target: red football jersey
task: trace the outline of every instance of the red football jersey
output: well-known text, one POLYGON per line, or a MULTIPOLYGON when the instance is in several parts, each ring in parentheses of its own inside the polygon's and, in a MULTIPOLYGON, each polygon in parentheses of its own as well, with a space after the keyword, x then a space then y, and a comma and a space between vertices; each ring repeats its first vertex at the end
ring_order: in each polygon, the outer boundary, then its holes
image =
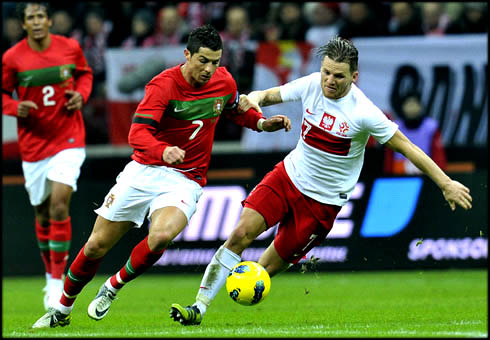
POLYGON ((216 125, 222 113, 239 125, 257 130, 257 121, 264 116, 255 110, 251 110, 239 115, 236 110, 239 98, 235 81, 229 72, 223 67, 219 67, 208 82, 200 88, 193 88, 184 78, 180 69, 181 64, 162 72, 156 76, 146 85, 144 97, 137 108, 129 134, 129 144, 134 148, 133 159, 142 164, 163 165, 180 169, 187 176, 203 186, 206 184, 206 175, 210 161, 216 125), (162 157, 164 149, 168 146, 177 146, 186 152, 183 163, 178 165, 171 165, 163 161, 162 157))
POLYGON ((21 41, 5 52, 2 58, 2 102, 3 114, 17 116, 17 106, 20 101, 30 100, 36 103, 38 110, 31 109, 28 116, 24 118, 17 117, 19 148, 23 161, 35 162, 51 156, 65 149, 85 146, 85 130, 81 110, 71 111, 67 110, 64 106, 68 99, 64 91, 68 89, 78 91, 86 102, 91 92, 93 75, 80 46, 76 40, 57 35, 51 34, 51 42, 49 47, 43 51, 35 51, 28 44, 26 38, 21 41), (12 99, 12 94, 15 89, 19 100, 12 99))

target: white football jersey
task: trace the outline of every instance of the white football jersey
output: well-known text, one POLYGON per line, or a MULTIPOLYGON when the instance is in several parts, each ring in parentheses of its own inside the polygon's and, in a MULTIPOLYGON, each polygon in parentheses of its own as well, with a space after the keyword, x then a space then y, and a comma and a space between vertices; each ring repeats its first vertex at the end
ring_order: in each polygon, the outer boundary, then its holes
POLYGON ((283 102, 301 100, 303 109, 301 136, 295 148, 285 158, 284 162, 287 173, 300 192, 320 202, 341 206, 346 204, 359 178, 364 158, 365 147, 371 134, 381 145, 388 141, 398 129, 398 125, 388 119, 382 111, 372 103, 356 85, 352 84, 351 88, 347 95, 339 99, 329 99, 324 96, 321 87, 321 74, 317 72, 280 86, 280 92, 283 102))

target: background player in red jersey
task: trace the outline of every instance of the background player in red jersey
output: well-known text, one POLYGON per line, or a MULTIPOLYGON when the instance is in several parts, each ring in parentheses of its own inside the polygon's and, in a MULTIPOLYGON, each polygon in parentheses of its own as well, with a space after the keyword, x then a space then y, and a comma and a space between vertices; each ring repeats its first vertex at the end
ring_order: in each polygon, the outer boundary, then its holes
POLYGON ((239 108, 239 96, 235 81, 227 70, 219 65, 223 47, 219 34, 211 25, 198 27, 190 33, 185 54, 186 62, 164 71, 152 79, 145 88, 145 96, 137 108, 129 134, 129 143, 134 149, 132 160, 119 175, 114 186, 109 191, 102 206, 96 210, 98 216, 89 239, 71 265, 66 278, 62 296, 56 307, 51 309, 34 324, 33 328, 64 326, 69 324, 74 301, 83 288, 94 276, 104 256, 125 233, 134 227, 140 227, 147 216, 150 221, 149 235, 134 248, 126 265, 104 283, 88 308, 88 315, 97 321, 105 317, 119 289, 153 265, 162 255, 169 243, 184 229, 194 212, 206 180, 216 124, 222 114, 236 123, 254 130, 271 132, 281 129, 290 130, 291 124, 287 117, 280 115, 265 119, 262 114, 247 106, 247 112, 239 108))
POLYGON ((471 209, 472 198, 467 187, 447 176, 430 157, 408 139, 364 94, 354 83, 358 77, 358 51, 349 40, 335 37, 318 50, 322 62, 320 71, 279 86, 261 91, 253 91, 243 99, 243 105, 259 104, 265 106, 284 102, 301 100, 303 107, 303 119, 301 136, 296 147, 264 177, 244 201, 244 207, 237 226, 222 246, 218 249, 205 270, 195 302, 192 306, 171 305, 170 317, 184 325, 199 325, 205 312, 224 284, 231 269, 242 260, 241 255, 254 239, 267 229, 279 223, 278 229, 273 241, 258 260, 271 276, 286 270, 291 264, 295 264, 313 248, 325 240, 341 207, 346 204, 359 178, 364 158, 364 150, 370 135, 393 150, 401 153, 437 184, 452 210, 458 205, 464 209, 471 209))
POLYGON ((27 37, 6 51, 2 58, 2 113, 17 117, 19 143, 26 189, 35 212, 35 230, 46 272, 47 283, 45 289, 44 304, 46 309, 60 298, 63 283, 62 278, 67 261, 71 238, 71 221, 69 213, 69 206, 71 195, 77 188, 76 183, 80 173, 80 168, 85 158, 85 130, 82 115, 80 110, 89 97, 92 87, 92 72, 77 41, 69 38, 48 33, 52 23, 49 14, 49 3, 20 3, 18 9, 27 37), (14 90, 19 100, 12 98, 14 90))

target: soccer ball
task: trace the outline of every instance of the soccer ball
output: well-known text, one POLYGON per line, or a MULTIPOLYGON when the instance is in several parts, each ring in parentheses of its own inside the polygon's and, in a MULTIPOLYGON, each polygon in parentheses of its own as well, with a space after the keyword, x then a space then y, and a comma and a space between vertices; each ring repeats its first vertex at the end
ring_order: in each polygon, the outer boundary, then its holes
POLYGON ((229 296, 237 303, 248 306, 256 304, 264 300, 264 298, 269 294, 271 284, 270 277, 265 268, 256 262, 250 261, 244 261, 234 266, 227 277, 226 284, 226 288, 229 296))

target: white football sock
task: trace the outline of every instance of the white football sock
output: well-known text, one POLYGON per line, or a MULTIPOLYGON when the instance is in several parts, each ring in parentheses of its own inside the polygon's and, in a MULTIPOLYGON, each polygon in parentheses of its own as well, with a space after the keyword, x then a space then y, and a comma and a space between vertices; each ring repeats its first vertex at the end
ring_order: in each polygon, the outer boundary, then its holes
POLYGON ((211 302, 225 283, 229 273, 232 268, 241 261, 241 257, 223 246, 221 246, 217 251, 208 265, 206 269, 200 285, 200 288, 196 297, 196 301, 195 305, 199 308, 202 316, 205 313, 207 308, 211 302))
POLYGON ((53 307, 62 313, 66 315, 70 314, 74 306, 75 305, 70 306, 66 306, 62 304, 58 301, 53 307))
POLYGON ((48 305, 51 306, 55 307, 59 301, 61 297, 63 289, 63 281, 60 279, 51 279, 49 285, 49 290, 48 294, 49 296, 48 301, 48 305))
MULTIPOLYGON (((118 292, 121 288, 118 289, 118 288, 113 287, 112 283, 111 282, 111 277, 110 277, 105 281, 104 285, 105 283, 106 288, 108 288, 112 293, 117 294, 118 292)), ((115 275, 117 275, 117 279, 119 283, 124 284, 125 284, 120 278, 119 272, 115 275)))

